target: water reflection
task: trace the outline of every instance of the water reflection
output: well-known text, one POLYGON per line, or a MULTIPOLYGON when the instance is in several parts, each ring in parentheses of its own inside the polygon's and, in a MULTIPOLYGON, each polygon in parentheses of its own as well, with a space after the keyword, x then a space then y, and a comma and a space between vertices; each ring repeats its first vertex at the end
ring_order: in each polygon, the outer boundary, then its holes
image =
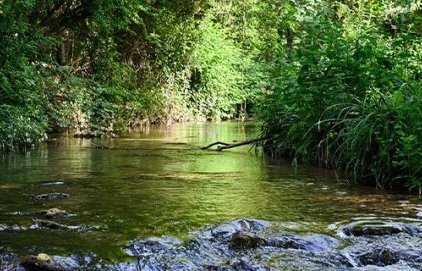
POLYGON ((66 210, 76 216, 59 221, 71 225, 99 225, 102 230, 88 233, 65 232, 61 231, 47 232, 0 233, 0 251, 2 246, 23 254, 35 249, 53 254, 66 252, 73 253, 92 251, 98 254, 113 257, 110 251, 117 251, 124 242, 137 237, 168 235, 185 238, 187 233, 207 224, 245 217, 277 221, 287 228, 303 231, 330 232, 328 225, 358 216, 379 215, 394 217, 408 216, 415 217, 418 211, 411 208, 416 199, 410 199, 410 203, 404 206, 398 201, 403 198, 399 195, 382 194, 369 188, 353 188, 336 180, 333 172, 300 165, 296 171, 288 163, 272 160, 249 151, 248 145, 224 152, 204 151, 198 148, 215 141, 240 141, 256 137, 259 132, 256 125, 250 124, 226 123, 222 124, 190 124, 167 127, 148 127, 116 139, 92 140, 96 144, 108 145, 111 149, 100 149, 93 147, 90 140, 62 138, 51 141, 45 148, 23 155, 15 154, 3 155, 0 165, 0 224, 31 225, 34 214, 28 213, 55 207, 66 210), (70 194, 69 199, 58 202, 33 202, 29 200, 30 194, 65 192, 70 194), (42 186, 43 181, 63 180, 63 186, 42 186), (19 216, 15 212, 25 212, 19 216))

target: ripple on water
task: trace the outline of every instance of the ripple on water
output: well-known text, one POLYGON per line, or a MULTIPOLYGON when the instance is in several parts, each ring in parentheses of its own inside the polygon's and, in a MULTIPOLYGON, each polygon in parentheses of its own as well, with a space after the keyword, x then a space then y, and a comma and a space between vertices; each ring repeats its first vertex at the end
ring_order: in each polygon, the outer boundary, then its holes
MULTIPOLYGON (((190 232, 197 230, 206 225, 247 217, 278 222, 281 230, 305 235, 312 232, 334 235, 336 228, 357 217, 384 219, 418 219, 422 208, 414 199, 398 195, 392 195, 369 188, 353 187, 338 180, 333 172, 304 165, 293 168, 289 162, 278 161, 248 152, 248 147, 221 152, 203 151, 198 148, 217 140, 230 142, 234 139, 243 140, 259 135, 259 127, 250 124, 212 124, 179 125, 163 128, 150 127, 149 132, 128 134, 125 139, 97 140, 103 145, 128 149, 98 149, 92 146, 90 140, 80 139, 60 139, 39 150, 31 151, 31 155, 14 154, 0 162, 0 223, 9 226, 30 227, 34 212, 55 208, 69 211, 77 216, 60 218, 59 223, 67 225, 101 225, 101 231, 90 232, 48 231, 2 232, 1 245, 23 255, 37 250, 51 254, 85 254, 92 251, 105 259, 113 258, 121 246, 121 242, 142 238, 166 235, 185 240, 190 232), (49 193, 69 193, 70 197, 58 202, 42 201, 28 202, 29 195, 51 194, 49 193)), ((298 255, 285 252, 285 256, 293 258, 298 255)))

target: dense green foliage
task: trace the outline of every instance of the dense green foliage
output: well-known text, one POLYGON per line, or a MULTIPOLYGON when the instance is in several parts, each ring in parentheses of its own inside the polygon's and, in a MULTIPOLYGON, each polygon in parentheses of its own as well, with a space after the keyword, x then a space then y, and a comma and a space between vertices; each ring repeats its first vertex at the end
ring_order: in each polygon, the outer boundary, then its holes
POLYGON ((278 155, 287 155, 298 161, 307 161, 340 170, 356 181, 375 180, 378 187, 402 186, 405 180, 410 188, 422 186, 422 91, 420 83, 422 62, 421 15, 421 5, 411 1, 335 1, 309 1, 307 7, 294 7, 295 14, 291 23, 294 33, 292 45, 282 56, 283 63, 274 70, 274 90, 264 108, 265 134, 270 138, 267 143, 268 150, 278 155))
POLYGON ((44 140, 48 133, 72 129, 81 134, 116 135, 142 122, 163 122, 244 118, 250 113, 259 113, 264 124, 265 149, 270 153, 337 169, 355 181, 375 180, 378 187, 408 186, 414 188, 422 186, 422 94, 421 86, 422 26, 421 3, 415 0, 386 1, 286 0, 195 1, 169 0, 2 0, 0 6, 0 149, 13 149, 19 146, 27 147, 44 140))
POLYGON ((11 149, 17 146, 28 146, 46 139, 46 133, 72 128, 79 134, 117 134, 136 124, 144 122, 167 122, 188 120, 227 119, 247 111, 241 106, 253 98, 256 90, 253 86, 246 89, 244 78, 251 63, 248 51, 243 48, 241 42, 231 37, 230 25, 222 25, 224 18, 218 18, 216 11, 220 4, 203 1, 115 1, 93 0, 88 1, 74 0, 6 0, 0 2, 0 54, 1 106, 0 139, 1 149, 11 149))

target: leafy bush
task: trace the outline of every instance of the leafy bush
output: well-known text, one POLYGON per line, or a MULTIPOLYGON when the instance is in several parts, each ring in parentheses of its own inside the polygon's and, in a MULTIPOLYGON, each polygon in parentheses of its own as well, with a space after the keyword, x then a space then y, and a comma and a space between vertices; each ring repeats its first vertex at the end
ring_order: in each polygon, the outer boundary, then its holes
POLYGON ((240 104, 244 95, 240 86, 242 57, 240 49, 230 40, 224 30, 219 26, 213 23, 210 18, 205 18, 200 25, 200 39, 193 52, 192 61, 193 70, 191 86, 191 95, 192 103, 196 108, 198 114, 210 119, 226 119, 233 116, 237 104, 240 104))
POLYGON ((282 66, 274 69, 274 92, 268 98, 267 105, 263 107, 264 132, 268 139, 266 149, 276 155, 287 155, 297 160, 307 161, 340 170, 357 182, 375 180, 378 187, 404 186, 404 180, 409 188, 420 187, 422 159, 420 153, 422 141, 420 126, 422 119, 420 79, 420 52, 421 37, 417 34, 415 24, 411 24, 408 20, 418 10, 411 6, 399 9, 403 13, 399 16, 391 16, 391 9, 379 3, 368 5, 362 3, 349 6, 340 2, 330 5, 326 2, 318 2, 304 9, 297 7, 296 35, 293 51, 289 51, 282 66), (379 21, 375 18, 388 18, 388 30, 393 26, 394 32, 386 31, 385 21, 379 21))
POLYGON ((44 140, 48 129, 46 122, 47 118, 47 111, 46 100, 42 90, 43 80, 37 69, 38 59, 46 57, 45 52, 42 48, 49 48, 53 44, 51 40, 42 36, 37 30, 32 30, 27 17, 35 4, 31 1, 6 1, 0 4, 0 113, 0 151, 6 149, 16 149, 20 147, 28 147, 44 140))

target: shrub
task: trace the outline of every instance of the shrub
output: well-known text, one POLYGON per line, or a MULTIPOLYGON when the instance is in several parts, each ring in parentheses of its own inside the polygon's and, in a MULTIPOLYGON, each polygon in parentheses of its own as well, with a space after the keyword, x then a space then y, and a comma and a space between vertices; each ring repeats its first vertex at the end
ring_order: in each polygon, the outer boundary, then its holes
POLYGON ((381 188, 406 185, 410 188, 420 187, 422 159, 420 152, 422 142, 420 126, 422 119, 420 79, 420 69, 416 68, 420 60, 420 50, 421 38, 415 30, 415 24, 411 24, 406 18, 411 18, 417 10, 411 5, 398 10, 403 13, 399 16, 391 16, 391 11, 386 4, 374 3, 366 6, 362 3, 349 6, 340 2, 330 5, 326 2, 318 2, 304 10, 297 7, 297 30, 293 50, 289 52, 281 66, 274 68, 273 94, 269 95, 267 105, 263 107, 264 133, 269 139, 266 143, 266 150, 276 155, 287 155, 298 161, 308 161, 322 166, 335 168, 357 182, 375 181, 377 186, 381 188), (373 18, 390 18, 389 27, 395 29, 394 33, 385 30, 385 22, 373 18))

